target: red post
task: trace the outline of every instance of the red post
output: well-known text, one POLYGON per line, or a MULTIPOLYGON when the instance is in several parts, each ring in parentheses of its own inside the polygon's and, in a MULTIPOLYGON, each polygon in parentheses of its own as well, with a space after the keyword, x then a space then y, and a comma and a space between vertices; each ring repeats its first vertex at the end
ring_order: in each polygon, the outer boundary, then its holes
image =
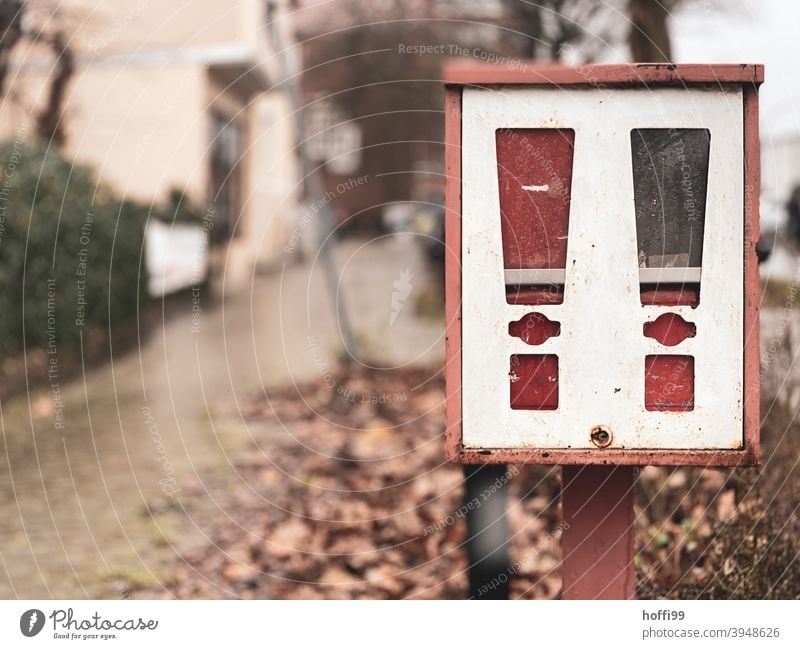
POLYGON ((576 600, 601 599, 635 599, 633 482, 634 468, 629 466, 581 465, 567 465, 562 468, 563 487, 562 494, 563 519, 562 544, 562 565, 563 599, 576 600))

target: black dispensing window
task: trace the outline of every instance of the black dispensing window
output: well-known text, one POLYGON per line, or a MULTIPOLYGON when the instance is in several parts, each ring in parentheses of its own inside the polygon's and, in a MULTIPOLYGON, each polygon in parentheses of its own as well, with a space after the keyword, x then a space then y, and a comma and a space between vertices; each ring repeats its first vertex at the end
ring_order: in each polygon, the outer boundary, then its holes
POLYGON ((708 129, 676 129, 636 129, 631 132, 635 209, 639 260, 639 268, 701 267, 706 203, 710 138, 708 129))

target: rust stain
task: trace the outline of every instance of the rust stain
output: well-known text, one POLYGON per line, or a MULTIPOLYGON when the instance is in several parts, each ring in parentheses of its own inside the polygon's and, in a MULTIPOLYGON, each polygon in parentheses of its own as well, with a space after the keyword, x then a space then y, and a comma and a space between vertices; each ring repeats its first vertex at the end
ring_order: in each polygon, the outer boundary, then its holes
POLYGON ((612 443, 613 435, 610 429, 604 425, 597 425, 592 428, 590 434, 590 438, 593 444, 599 448, 606 448, 612 443))

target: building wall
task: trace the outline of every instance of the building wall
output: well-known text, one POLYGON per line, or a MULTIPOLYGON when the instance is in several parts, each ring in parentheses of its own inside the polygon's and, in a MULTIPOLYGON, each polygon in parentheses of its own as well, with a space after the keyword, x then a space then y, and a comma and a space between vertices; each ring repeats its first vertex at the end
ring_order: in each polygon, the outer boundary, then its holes
POLYGON ((172 188, 177 188, 185 192, 195 205, 202 207, 205 199, 206 171, 203 156, 203 144, 207 136, 203 113, 198 110, 202 103, 204 71, 196 66, 180 65, 154 70, 145 67, 124 69, 96 66, 86 69, 74 85, 70 102, 70 118, 69 147, 79 160, 96 160, 101 176, 110 180, 127 195, 132 195, 143 200, 162 200, 172 188))
MULTIPOLYGON (((180 189, 198 209, 204 210, 209 202, 210 112, 215 112, 237 122, 246 136, 242 171, 243 208, 234 247, 226 256, 245 272, 255 263, 272 266, 283 249, 292 214, 297 172, 292 146, 290 111, 282 92, 258 92, 259 81, 236 82, 236 76, 219 77, 219 66, 239 66, 256 71, 255 79, 277 79, 276 58, 268 65, 269 51, 263 0, 65 0, 58 5, 40 0, 30 0, 33 21, 40 25, 49 20, 71 36, 70 47, 76 58, 76 68, 68 87, 64 118, 66 140, 63 153, 95 168, 103 181, 125 196, 145 202, 165 202, 171 190, 180 189)), ((0 97, 0 137, 13 137, 25 122, 32 137, 32 117, 40 110, 55 70, 53 53, 45 45, 26 42, 15 49, 5 97, 0 97)), ((289 22, 282 22, 280 32, 287 43, 289 22)))
POLYGON ((290 243, 297 213, 297 201, 301 191, 300 171, 294 148, 291 107, 287 96, 282 93, 270 93, 255 100, 251 114, 251 131, 256 134, 252 142, 250 176, 251 193, 248 199, 248 210, 251 214, 250 223, 251 231, 248 239, 251 243, 253 255, 259 268, 269 268, 289 259, 294 250, 290 243))
MULTIPOLYGON (((199 204, 203 206, 205 173, 202 158, 202 142, 206 136, 200 107, 202 103, 203 71, 195 66, 175 66, 159 69, 148 66, 121 67, 97 65, 78 69, 71 82, 66 103, 64 124, 66 140, 63 150, 66 155, 95 168, 102 179, 110 184, 122 195, 146 202, 165 199, 170 189, 179 188, 199 204)), ((46 87, 47 72, 34 70, 18 76, 14 85, 16 97, 13 102, 6 101, 0 108, 0 135, 9 136, 22 121, 31 122, 31 116, 41 107, 43 91, 46 87)))
POLYGON ((255 0, 63 0, 59 3, 46 2, 42 0, 28 0, 44 20, 50 18, 69 26, 69 33, 74 34, 73 45, 82 51, 89 51, 100 54, 141 48, 151 50, 193 47, 234 43, 253 47, 261 20, 263 1, 255 0))

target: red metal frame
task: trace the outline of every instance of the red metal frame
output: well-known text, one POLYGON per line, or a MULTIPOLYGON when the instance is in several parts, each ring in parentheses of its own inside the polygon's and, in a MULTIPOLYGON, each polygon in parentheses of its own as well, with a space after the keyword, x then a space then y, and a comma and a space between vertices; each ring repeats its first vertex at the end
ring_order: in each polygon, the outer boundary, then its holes
POLYGON ((759 319, 760 285, 755 247, 759 237, 760 158, 758 123, 758 85, 764 81, 763 65, 685 65, 663 64, 588 65, 575 68, 518 62, 514 67, 457 63, 447 66, 444 71, 445 95, 446 251, 445 255, 446 317, 446 456, 451 461, 470 464, 487 463, 649 465, 753 466, 760 462, 759 430, 760 422, 759 393, 759 319), (461 91, 463 86, 494 86, 508 84, 607 87, 657 86, 741 85, 743 89, 744 131, 744 224, 745 232, 743 288, 744 294, 744 377, 743 450, 511 449, 465 449, 462 444, 461 281, 461 91))

